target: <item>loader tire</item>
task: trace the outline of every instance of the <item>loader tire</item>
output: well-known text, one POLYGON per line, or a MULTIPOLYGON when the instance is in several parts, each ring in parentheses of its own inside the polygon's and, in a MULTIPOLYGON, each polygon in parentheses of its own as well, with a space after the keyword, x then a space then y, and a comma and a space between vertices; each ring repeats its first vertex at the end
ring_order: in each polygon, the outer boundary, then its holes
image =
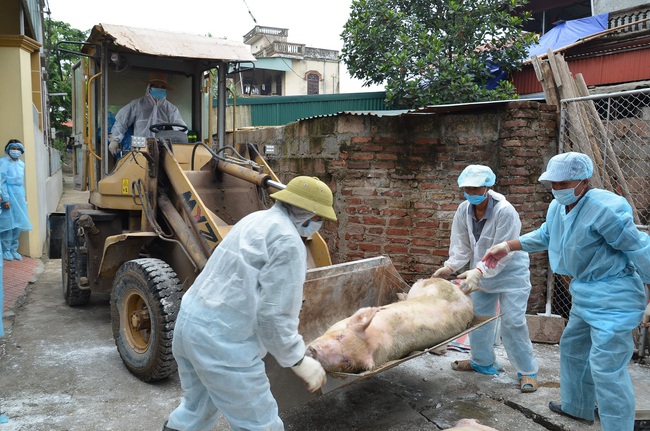
POLYGON ((182 286, 172 268, 162 260, 153 258, 142 258, 126 262, 119 269, 114 279, 111 295, 111 317, 113 334, 118 351, 128 370, 140 380, 148 382, 164 379, 176 371, 177 367, 172 352, 172 339, 174 326, 180 305, 182 294, 182 286))
MULTIPOLYGON (((67 223, 64 228, 64 232, 62 244, 61 258, 62 270, 62 281, 63 295, 66 302, 69 306, 80 306, 85 305, 90 301, 91 291, 87 289, 80 289, 78 282, 78 270, 77 266, 80 262, 74 247, 69 247, 67 240, 67 223)), ((79 257, 85 259, 86 255, 79 257)))

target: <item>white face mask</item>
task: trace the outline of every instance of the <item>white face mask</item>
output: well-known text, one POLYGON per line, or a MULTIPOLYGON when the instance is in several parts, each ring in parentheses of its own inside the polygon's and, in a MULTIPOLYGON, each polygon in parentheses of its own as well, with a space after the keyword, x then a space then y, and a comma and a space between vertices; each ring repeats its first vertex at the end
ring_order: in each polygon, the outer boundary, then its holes
POLYGON ((302 225, 297 227, 298 232, 301 237, 308 237, 312 235, 318 231, 322 226, 323 222, 322 220, 318 221, 314 221, 309 219, 306 226, 302 225))
POLYGON ((10 157, 14 159, 18 159, 22 154, 23 153, 19 150, 15 149, 10 149, 9 152, 8 151, 10 157))
POLYGON ((315 216, 315 213, 311 212, 295 206, 289 204, 285 204, 288 211, 288 215, 292 222, 296 227, 296 229, 300 229, 303 224, 310 219, 315 216))

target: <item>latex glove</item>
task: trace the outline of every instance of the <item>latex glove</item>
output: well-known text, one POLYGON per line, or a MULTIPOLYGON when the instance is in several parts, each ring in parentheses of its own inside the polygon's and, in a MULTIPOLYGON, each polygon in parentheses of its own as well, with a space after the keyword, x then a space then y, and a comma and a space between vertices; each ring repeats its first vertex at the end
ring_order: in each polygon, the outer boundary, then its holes
POLYGON ((433 273, 433 277, 445 278, 446 280, 453 272, 453 271, 450 267, 446 266, 443 266, 437 270, 433 273))
POLYGON ((309 392, 314 392, 319 389, 322 385, 326 383, 326 374, 321 364, 315 359, 308 356, 305 356, 299 363, 291 368, 301 379, 307 383, 309 392))
POLYGON ((646 326, 650 326, 650 302, 649 302, 645 310, 643 317, 643 325, 646 326))
POLYGON ((120 143, 117 141, 111 141, 109 145, 109 150, 113 156, 117 156, 116 155, 119 150, 120 143))
POLYGON ((457 277, 459 279, 464 279, 465 281, 460 283, 460 287, 462 291, 466 294, 470 294, 470 293, 479 289, 479 282, 483 275, 482 271, 477 268, 464 272, 457 277))
POLYGON ((497 266, 498 261, 507 255, 511 250, 507 242, 504 241, 491 247, 486 253, 482 259, 482 260, 488 268, 493 268, 497 266))

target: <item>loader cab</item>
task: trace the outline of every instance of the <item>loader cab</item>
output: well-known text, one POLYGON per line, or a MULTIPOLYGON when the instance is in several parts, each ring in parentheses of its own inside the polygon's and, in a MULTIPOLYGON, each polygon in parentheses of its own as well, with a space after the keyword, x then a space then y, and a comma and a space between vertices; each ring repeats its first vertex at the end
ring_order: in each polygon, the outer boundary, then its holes
MULTIPOLYGON (((78 189, 90 191, 92 204, 121 208, 121 204, 94 202, 98 193, 110 196, 115 192, 111 189, 100 190, 103 181, 114 174, 125 154, 115 159, 108 151, 111 128, 120 109, 135 99, 145 96, 149 79, 152 74, 165 74, 170 86, 166 98, 178 108, 187 128, 184 135, 189 142, 202 142, 213 146, 213 136, 217 137, 217 146, 225 144, 226 75, 244 64, 251 66, 255 59, 247 46, 241 43, 189 34, 175 33, 100 23, 93 28, 87 41, 82 43, 82 58, 73 68, 73 109, 74 165, 75 183, 78 189), (219 93, 219 106, 215 109, 212 104, 215 93, 219 93)), ((122 144, 128 146, 129 136, 122 144)))
MULTIPOLYGON (((110 89, 107 95, 107 131, 111 137, 117 113, 131 102, 146 96, 149 81, 163 76, 167 82, 165 99, 178 109, 182 118, 187 130, 179 130, 177 141, 188 143, 188 130, 190 136, 194 136, 193 130, 201 128, 199 123, 193 128, 192 80, 196 77, 160 70, 140 70, 136 69, 127 74, 119 74, 110 69, 107 77, 110 89)), ((122 154, 118 153, 117 157, 112 157, 110 161, 115 161, 124 156, 124 153, 131 149, 131 142, 133 135, 133 124, 125 134, 122 144, 122 154)), ((158 85, 155 79, 152 85, 158 85)), ((191 138, 194 142, 197 138, 191 138)), ((111 167, 109 162, 109 172, 111 167)))

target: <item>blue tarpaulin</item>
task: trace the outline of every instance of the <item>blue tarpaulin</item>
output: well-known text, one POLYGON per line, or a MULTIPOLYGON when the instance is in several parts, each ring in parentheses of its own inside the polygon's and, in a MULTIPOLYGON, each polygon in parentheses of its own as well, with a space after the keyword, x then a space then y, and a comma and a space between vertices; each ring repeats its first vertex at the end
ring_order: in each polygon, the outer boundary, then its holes
POLYGON ((529 59, 534 55, 546 54, 549 49, 554 51, 572 44, 581 39, 608 29, 608 12, 600 15, 562 22, 549 31, 540 38, 538 44, 533 45, 528 49, 529 59))

